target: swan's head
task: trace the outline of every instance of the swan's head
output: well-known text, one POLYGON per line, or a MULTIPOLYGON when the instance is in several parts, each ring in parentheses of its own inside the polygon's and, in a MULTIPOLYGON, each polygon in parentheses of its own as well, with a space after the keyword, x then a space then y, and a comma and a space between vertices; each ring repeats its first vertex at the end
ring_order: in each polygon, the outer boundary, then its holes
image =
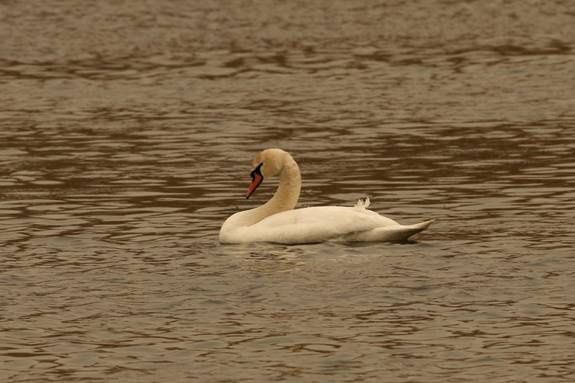
POLYGON ((280 149, 274 148, 264 150, 257 155, 252 162, 253 169, 251 173, 252 180, 247 193, 246 198, 249 198, 256 190, 263 181, 264 177, 271 177, 276 176, 282 172, 285 163, 285 159, 289 157, 288 153, 280 149))

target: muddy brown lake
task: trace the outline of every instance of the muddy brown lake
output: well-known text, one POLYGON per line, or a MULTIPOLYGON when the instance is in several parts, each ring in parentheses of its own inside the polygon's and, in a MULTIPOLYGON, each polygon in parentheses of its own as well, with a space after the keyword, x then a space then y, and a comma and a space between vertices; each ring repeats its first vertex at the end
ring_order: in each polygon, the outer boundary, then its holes
POLYGON ((574 382, 575 376, 575 4, 569 1, 250 1, 86 2, 66 0, 57 2, 0 2, 0 381, 5 382, 525 382, 574 382), (301 166, 303 185, 299 206, 351 205, 368 195, 375 211, 406 224, 433 218, 437 221, 412 243, 322 244, 288 246, 275 244, 219 245, 217 232, 227 216, 266 202, 278 183, 267 179, 250 200, 245 199, 253 155, 268 146, 288 150, 301 166))

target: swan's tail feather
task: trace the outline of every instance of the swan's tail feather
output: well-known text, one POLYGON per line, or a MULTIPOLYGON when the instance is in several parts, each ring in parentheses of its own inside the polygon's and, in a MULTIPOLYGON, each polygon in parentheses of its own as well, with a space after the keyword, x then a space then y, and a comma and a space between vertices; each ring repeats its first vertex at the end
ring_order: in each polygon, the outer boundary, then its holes
POLYGON ((415 224, 402 226, 398 228, 392 229, 387 232, 383 232, 382 234, 386 241, 397 242, 404 242, 408 240, 412 236, 427 229, 434 221, 434 219, 415 224))
POLYGON ((417 230, 416 233, 424 230, 428 228, 435 220, 436 219, 432 219, 423 222, 412 225, 406 226, 407 227, 412 228, 417 230))
POLYGON ((351 241, 370 241, 393 242, 405 242, 412 236, 428 228, 434 221, 434 219, 411 225, 404 225, 380 227, 364 232, 354 233, 347 236, 346 240, 351 241))

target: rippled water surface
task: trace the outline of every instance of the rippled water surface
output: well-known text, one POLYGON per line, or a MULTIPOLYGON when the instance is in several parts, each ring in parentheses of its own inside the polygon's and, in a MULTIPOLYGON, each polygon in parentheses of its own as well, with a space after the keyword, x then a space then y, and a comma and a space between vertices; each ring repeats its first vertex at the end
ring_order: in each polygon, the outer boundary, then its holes
POLYGON ((4 382, 488 382, 575 382, 575 58, 575 5, 569 1, 434 1, 294 2, 278 1, 141 2, 0 2, 0 380, 4 382), (374 209, 405 224, 436 217, 437 223, 410 244, 218 245, 217 233, 225 217, 265 202, 276 185, 267 180, 252 200, 244 200, 252 156, 265 147, 280 147, 291 152, 302 168, 304 183, 300 206, 349 205, 368 194, 374 209))

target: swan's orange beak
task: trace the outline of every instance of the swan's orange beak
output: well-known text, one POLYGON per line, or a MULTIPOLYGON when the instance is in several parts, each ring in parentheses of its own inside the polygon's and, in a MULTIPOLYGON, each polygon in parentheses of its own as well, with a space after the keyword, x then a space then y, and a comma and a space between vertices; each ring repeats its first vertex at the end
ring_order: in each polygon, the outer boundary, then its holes
POLYGON ((246 197, 247 200, 252 195, 263 181, 264 177, 261 173, 261 168, 263 164, 264 163, 260 163, 251 173, 252 180, 250 185, 249 185, 246 197))

